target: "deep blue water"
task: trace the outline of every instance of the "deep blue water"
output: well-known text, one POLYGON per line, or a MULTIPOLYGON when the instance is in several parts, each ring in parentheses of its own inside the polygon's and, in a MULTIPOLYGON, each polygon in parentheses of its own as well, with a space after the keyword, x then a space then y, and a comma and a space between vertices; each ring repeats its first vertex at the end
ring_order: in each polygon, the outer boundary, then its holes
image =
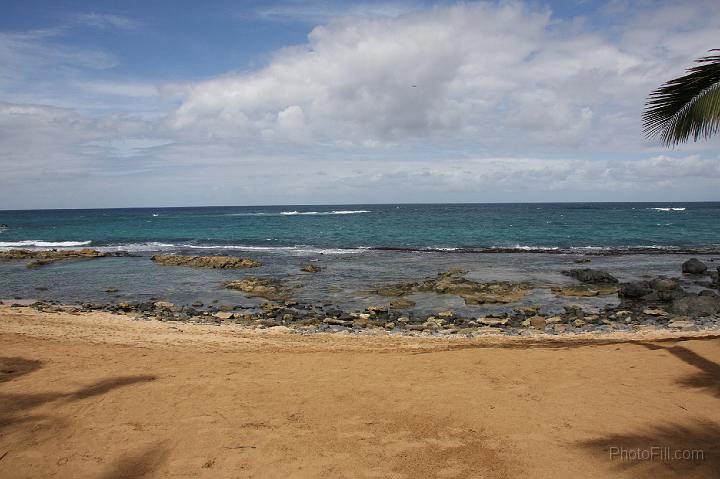
POLYGON ((479 249, 496 247, 511 248, 598 248, 621 249, 630 247, 693 248, 716 250, 720 247, 720 202, 707 203, 626 203, 363 205, 233 207, 54 210, 0 211, 0 223, 8 226, 0 229, 0 248, 25 247, 74 247, 83 246, 136 251, 166 249, 220 249, 296 251, 300 250, 321 251, 369 247, 410 248, 462 248, 479 249))

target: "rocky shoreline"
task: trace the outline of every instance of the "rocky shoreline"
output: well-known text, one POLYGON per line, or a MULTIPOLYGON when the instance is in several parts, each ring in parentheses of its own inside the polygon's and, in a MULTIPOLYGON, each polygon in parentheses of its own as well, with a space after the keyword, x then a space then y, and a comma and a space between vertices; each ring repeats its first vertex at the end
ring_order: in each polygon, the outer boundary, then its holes
MULTIPOLYGON (((98 311, 127 315, 137 320, 153 320, 172 322, 219 325, 234 324, 245 327, 263 329, 277 327, 288 328, 298 333, 394 334, 442 336, 451 335, 470 337, 489 334, 516 336, 541 334, 556 335, 590 333, 641 332, 657 330, 692 331, 720 331, 720 313, 680 315, 660 306, 641 304, 629 304, 592 313, 586 311, 580 306, 567 306, 562 314, 543 315, 543 308, 537 306, 516 308, 512 312, 476 317, 459 316, 452 311, 442 311, 432 316, 416 316, 400 312, 385 306, 371 306, 360 312, 345 312, 330 306, 308 304, 291 301, 280 303, 264 303, 257 307, 238 304, 197 304, 184 306, 162 301, 147 302, 89 303, 70 305, 41 301, 30 304, 6 302, 10 307, 30 307, 42 312, 80 313, 98 311)), ((720 312, 718 299, 707 296, 693 296, 720 312)))
MULTIPOLYGON (((693 257, 681 265, 682 276, 699 288, 700 292, 685 290, 678 279, 660 276, 647 280, 623 283, 607 271, 588 268, 569 269, 561 272, 578 283, 550 288, 554 295, 581 298, 616 294, 620 304, 590 311, 580 305, 566 305, 559 314, 547 305, 517 306, 506 312, 472 316, 447 310, 424 315, 409 311, 416 303, 406 297, 418 293, 458 296, 467 305, 506 305, 510 308, 524 298, 534 287, 528 283, 500 281, 479 282, 466 278, 467 271, 454 269, 439 273, 436 277, 413 282, 387 284, 370 292, 387 300, 361 310, 346 311, 331 303, 315 304, 293 300, 293 292, 301 286, 268 276, 250 276, 226 282, 225 288, 238 291, 250 298, 261 298, 267 301, 260 304, 229 304, 217 302, 177 305, 158 298, 140 302, 88 302, 71 305, 41 300, 32 304, 6 303, 32 307, 40 311, 73 313, 99 311, 129 315, 135 319, 208 324, 230 323, 252 328, 284 327, 300 333, 330 332, 352 334, 455 335, 469 337, 488 334, 521 335, 629 332, 667 329, 685 331, 720 330, 720 302, 718 273, 693 257)), ((202 256, 156 255, 150 259, 162 265, 225 269, 258 267, 263 264, 252 259, 229 256, 202 256)), ((43 264, 68 259, 89 259, 111 255, 87 249, 59 251, 33 251, 15 250, 2 254, 3 259, 26 259, 43 264)), ((307 264, 300 271, 322 275, 323 268, 307 264)))

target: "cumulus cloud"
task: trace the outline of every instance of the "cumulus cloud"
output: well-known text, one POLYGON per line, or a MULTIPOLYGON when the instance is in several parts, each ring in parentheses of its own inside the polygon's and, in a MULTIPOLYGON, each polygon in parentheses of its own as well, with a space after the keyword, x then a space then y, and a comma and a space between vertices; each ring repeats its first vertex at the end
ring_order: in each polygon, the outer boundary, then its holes
POLYGON ((171 127, 232 137, 255 136, 262 132, 271 139, 294 136, 280 114, 290 107, 303 111, 302 136, 323 143, 366 145, 431 138, 441 143, 470 137, 482 145, 500 149, 505 145, 576 147, 596 145, 627 147, 629 134, 640 139, 639 114, 646 94, 689 60, 705 52, 720 32, 720 14, 713 9, 696 8, 672 21, 675 7, 656 8, 650 15, 664 28, 653 30, 628 12, 613 32, 577 27, 576 22, 555 20, 550 9, 532 9, 519 2, 464 4, 402 14, 395 17, 344 17, 313 29, 306 44, 288 48, 278 53, 266 67, 250 73, 228 75, 188 86, 187 99, 170 117, 171 127), (632 131, 622 115, 633 117, 632 131), (689 20, 694 27, 691 35, 686 29, 689 20))

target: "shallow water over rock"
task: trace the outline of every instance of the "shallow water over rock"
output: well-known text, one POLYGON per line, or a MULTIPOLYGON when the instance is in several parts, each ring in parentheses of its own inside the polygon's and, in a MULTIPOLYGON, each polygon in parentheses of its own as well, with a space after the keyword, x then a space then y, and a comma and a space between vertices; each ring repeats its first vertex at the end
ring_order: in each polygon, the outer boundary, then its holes
MULTIPOLYGON (((591 309, 619 303, 617 294, 605 294, 603 287, 587 286, 601 290, 598 294, 561 295, 551 288, 582 289, 580 282, 561 273, 576 266, 577 255, 525 253, 498 253, 492 254, 377 251, 369 250, 354 255, 309 253, 302 255, 260 252, 247 256, 263 265, 249 270, 165 267, 150 260, 151 254, 131 257, 110 257, 84 261, 67 260, 36 269, 27 269, 22 261, 0 261, 0 298, 35 298, 65 302, 102 301, 106 302, 160 300, 189 305, 194 302, 256 305, 264 300, 224 288, 227 282, 253 277, 280 280, 289 287, 288 298, 314 304, 336 305, 345 310, 361 310, 374 305, 388 305, 399 297, 415 305, 405 304, 407 310, 422 315, 450 309, 464 315, 475 316, 511 310, 515 306, 540 305, 550 313, 562 310, 564 306, 577 303, 591 309), (471 285, 484 284, 524 285, 521 293, 508 302, 466 301, 458 287, 463 283, 471 285), (405 287, 437 280, 439 274, 453 269, 466 271, 456 285, 439 292, 436 288, 405 287), (310 262, 321 270, 311 275, 301 270, 310 262)), ((644 255, 594 256, 586 267, 607 271, 622 283, 646 280, 662 275, 675 279, 688 291, 699 291, 698 279, 681 273, 681 264, 690 257, 683 255, 644 255)), ((698 257, 714 269, 720 258, 698 257)), ((217 254, 233 254, 227 251, 213 251, 217 254)))

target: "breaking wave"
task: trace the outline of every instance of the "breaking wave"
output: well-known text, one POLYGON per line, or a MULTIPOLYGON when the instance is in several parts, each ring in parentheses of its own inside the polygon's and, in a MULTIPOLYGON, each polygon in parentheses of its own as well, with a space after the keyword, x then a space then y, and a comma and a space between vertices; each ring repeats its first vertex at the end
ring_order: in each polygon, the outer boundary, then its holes
POLYGON ((370 213, 370 210, 343 210, 321 211, 299 211, 294 210, 290 211, 272 212, 257 212, 235 213, 231 213, 224 216, 314 216, 337 215, 344 215, 357 214, 370 213))
POLYGON ((353 214, 370 213, 370 210, 335 210, 333 211, 309 211, 305 212, 295 211, 284 211, 279 214, 281 215, 287 216, 302 215, 342 215, 353 214))
POLYGON ((91 244, 91 241, 59 241, 29 240, 21 240, 23 241, 9 242, 0 242, 0 248, 67 248, 85 246, 91 244))
POLYGON ((190 250, 240 251, 253 252, 272 252, 292 254, 347 254, 360 253, 369 249, 365 247, 347 248, 327 248, 308 246, 262 246, 240 245, 212 245, 214 244, 203 245, 180 243, 145 242, 141 243, 122 244, 105 246, 100 246, 94 249, 105 252, 127 252, 131 253, 154 252, 180 252, 190 250))
MULTIPOLYGON (((100 244, 95 243, 92 248, 99 251, 115 253, 141 253, 163 252, 216 251, 220 254, 231 251, 299 255, 325 254, 334 255, 356 254, 371 251, 394 253, 429 253, 462 254, 533 253, 602 256, 637 254, 720 254, 720 244, 699 246, 677 246, 655 245, 620 246, 532 246, 519 244, 504 246, 451 247, 445 246, 366 246, 326 247, 309 245, 275 246, 228 244, 195 244, 183 242, 171 243, 149 241, 136 243, 100 244)), ((93 241, 60 241, 25 240, 12 242, 0 242, 0 251, 16 248, 41 249, 65 249, 89 246, 93 241)))

